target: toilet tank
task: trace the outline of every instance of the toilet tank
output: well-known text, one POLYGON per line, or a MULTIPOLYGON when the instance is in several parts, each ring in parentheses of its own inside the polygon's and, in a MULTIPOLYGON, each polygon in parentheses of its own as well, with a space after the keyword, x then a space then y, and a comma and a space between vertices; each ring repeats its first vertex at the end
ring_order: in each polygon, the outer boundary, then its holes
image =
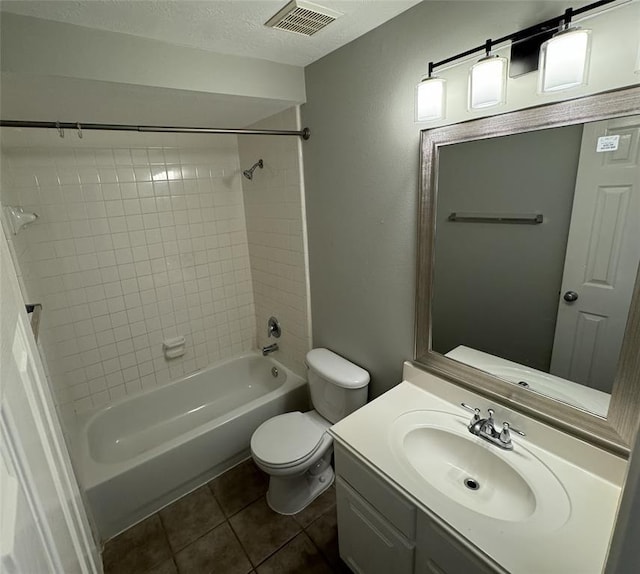
POLYGON ((307 352, 306 359, 308 370, 308 380, 313 408, 326 419, 332 423, 337 422, 365 404, 367 401, 369 377, 369 373, 365 370, 327 349, 319 348, 307 352))

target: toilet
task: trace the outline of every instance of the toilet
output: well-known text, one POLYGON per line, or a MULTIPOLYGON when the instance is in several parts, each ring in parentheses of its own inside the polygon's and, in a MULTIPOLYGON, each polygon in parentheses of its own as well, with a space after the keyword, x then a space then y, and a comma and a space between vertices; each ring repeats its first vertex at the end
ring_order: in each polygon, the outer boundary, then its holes
POLYGON ((298 411, 286 413, 269 419, 258 427, 251 437, 251 452, 255 464, 270 476, 267 501, 273 511, 286 515, 296 514, 307 506, 334 482, 334 472, 331 466, 333 440, 327 431, 329 427, 362 406, 366 403, 370 377, 368 372, 327 349, 319 348, 307 352, 308 380, 313 410, 303 413, 298 411))

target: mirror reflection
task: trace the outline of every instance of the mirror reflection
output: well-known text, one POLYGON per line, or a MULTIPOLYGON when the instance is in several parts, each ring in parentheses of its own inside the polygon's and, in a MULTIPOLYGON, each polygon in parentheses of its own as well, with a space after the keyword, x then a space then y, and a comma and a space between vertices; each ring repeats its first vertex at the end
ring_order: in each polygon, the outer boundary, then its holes
POLYGON ((640 170, 639 161, 640 115, 440 146, 438 159, 436 226, 432 310, 432 350, 509 381, 599 415, 606 416, 640 259, 640 170))

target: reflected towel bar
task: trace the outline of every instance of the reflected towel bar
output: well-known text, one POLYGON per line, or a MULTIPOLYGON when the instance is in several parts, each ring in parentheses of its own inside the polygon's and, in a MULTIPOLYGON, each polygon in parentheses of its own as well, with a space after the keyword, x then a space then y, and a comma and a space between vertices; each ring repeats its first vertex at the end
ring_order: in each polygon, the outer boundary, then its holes
POLYGON ((484 223, 522 224, 526 224, 535 225, 543 223, 543 214, 489 214, 471 213, 453 212, 448 216, 448 221, 457 222, 484 223))

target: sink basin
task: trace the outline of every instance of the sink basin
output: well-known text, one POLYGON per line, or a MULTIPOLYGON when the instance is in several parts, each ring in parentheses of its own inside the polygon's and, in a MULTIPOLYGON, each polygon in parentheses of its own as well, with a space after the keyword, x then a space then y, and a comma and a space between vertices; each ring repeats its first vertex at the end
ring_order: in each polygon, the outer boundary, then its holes
POLYGON ((390 436, 395 455, 401 465, 418 480, 456 504, 487 517, 506 522, 519 523, 546 520, 545 528, 560 527, 570 515, 570 504, 565 490, 554 474, 534 455, 518 442, 513 451, 503 450, 467 432, 467 419, 456 414, 439 411, 412 411, 401 416, 393 423, 390 436))

